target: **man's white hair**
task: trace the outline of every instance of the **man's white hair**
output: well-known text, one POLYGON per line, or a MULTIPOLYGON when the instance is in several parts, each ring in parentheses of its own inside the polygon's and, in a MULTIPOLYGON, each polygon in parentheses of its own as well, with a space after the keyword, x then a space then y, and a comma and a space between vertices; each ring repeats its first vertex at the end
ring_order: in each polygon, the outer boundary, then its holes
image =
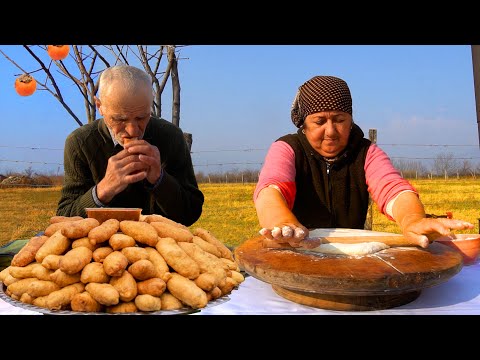
POLYGON ((124 84, 124 88, 129 91, 135 91, 138 87, 143 86, 147 86, 151 88, 152 80, 150 76, 143 70, 139 68, 132 66, 123 64, 110 67, 104 70, 101 75, 99 81, 99 88, 98 92, 100 99, 107 93, 110 86, 115 80, 120 80, 124 84))

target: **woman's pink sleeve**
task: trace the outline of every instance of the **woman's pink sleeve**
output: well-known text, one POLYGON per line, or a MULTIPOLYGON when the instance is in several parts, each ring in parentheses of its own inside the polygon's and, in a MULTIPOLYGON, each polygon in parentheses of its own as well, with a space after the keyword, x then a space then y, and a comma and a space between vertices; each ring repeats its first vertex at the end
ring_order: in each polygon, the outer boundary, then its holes
POLYGON ((253 196, 254 203, 256 200, 259 193, 262 189, 271 185, 277 186, 286 201, 289 210, 293 208, 296 192, 295 175, 296 177, 295 162, 295 155, 292 147, 283 141, 275 141, 270 147, 265 158, 253 196))
POLYGON ((367 152, 365 166, 366 181, 371 198, 377 205, 380 212, 385 215, 391 220, 394 219, 386 213, 386 205, 401 192, 407 190, 415 192, 418 197, 418 192, 407 180, 402 177, 400 173, 393 165, 387 154, 375 144, 371 144, 367 152))

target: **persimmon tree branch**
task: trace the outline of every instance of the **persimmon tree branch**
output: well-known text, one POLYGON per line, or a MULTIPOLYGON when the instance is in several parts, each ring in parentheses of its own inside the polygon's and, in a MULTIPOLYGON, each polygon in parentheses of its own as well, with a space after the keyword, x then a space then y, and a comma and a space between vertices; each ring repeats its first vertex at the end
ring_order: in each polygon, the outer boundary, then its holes
POLYGON ((31 50, 29 46, 24 45, 24 47, 36 61, 40 64, 41 68, 42 68, 55 89, 55 92, 51 91, 46 84, 46 80, 44 86, 62 105, 66 110, 74 119, 80 126, 84 125, 72 110, 66 103, 63 98, 59 87, 57 85, 55 79, 49 69, 45 65, 41 59, 31 50))
POLYGON ((106 68, 118 64, 133 64, 138 62, 151 77, 154 94, 154 102, 152 106, 154 115, 160 117, 162 105, 162 94, 169 79, 171 79, 173 92, 172 107, 172 122, 179 127, 180 85, 178 77, 178 62, 175 45, 160 45, 156 47, 144 45, 139 45, 135 47, 131 45, 72 45, 72 51, 65 60, 53 60, 47 57, 47 46, 43 45, 23 46, 33 59, 39 64, 40 68, 29 71, 12 59, 2 49, 0 52, 5 58, 24 73, 29 74, 44 72, 45 78, 43 82, 36 79, 39 90, 45 90, 58 100, 80 127, 84 124, 68 104, 62 90, 62 83, 55 76, 60 76, 73 83, 83 99, 87 117, 89 123, 96 120, 96 110, 94 98, 98 90, 98 76, 106 68), (165 71, 161 71, 161 67, 164 53, 167 55, 167 63, 165 67, 165 71), (57 67, 58 75, 53 72, 52 65, 57 67), (36 53, 35 48, 41 49, 36 53))

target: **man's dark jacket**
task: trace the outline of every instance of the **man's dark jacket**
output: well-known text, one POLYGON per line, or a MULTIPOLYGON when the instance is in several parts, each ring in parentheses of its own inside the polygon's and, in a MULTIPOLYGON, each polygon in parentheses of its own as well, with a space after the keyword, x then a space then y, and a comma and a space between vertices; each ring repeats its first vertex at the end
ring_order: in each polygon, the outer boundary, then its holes
MULTIPOLYGON (((161 183, 152 191, 152 185, 145 180, 130 185, 123 191, 115 196, 107 207, 120 207, 141 208, 144 215, 155 213, 161 215, 188 226, 197 221, 201 214, 204 200, 203 194, 199 189, 195 176, 189 150, 186 144, 182 130, 166 120, 152 117, 147 125, 143 139, 159 148, 164 174, 161 183)), ((92 188, 102 180, 105 175, 109 158, 124 149, 121 145, 114 146, 113 140, 103 119, 99 119, 75 130, 66 138, 64 152, 64 182, 57 210, 57 215, 70 216, 78 215, 86 217, 85 208, 97 208, 92 195, 92 188)))

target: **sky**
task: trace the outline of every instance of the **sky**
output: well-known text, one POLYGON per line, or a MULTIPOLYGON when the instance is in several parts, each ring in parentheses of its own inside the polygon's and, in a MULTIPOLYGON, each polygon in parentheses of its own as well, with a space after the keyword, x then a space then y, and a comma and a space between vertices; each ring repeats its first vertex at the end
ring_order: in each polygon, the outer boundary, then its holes
MULTIPOLYGON (((459 159, 468 159, 474 164, 480 163, 471 49, 471 45, 190 45, 180 48, 178 69, 181 89, 180 128, 193 135, 192 156, 195 171, 207 173, 252 169, 259 170, 270 144, 282 135, 297 132, 290 118, 290 108, 298 87, 315 75, 332 75, 344 79, 349 85, 353 101, 353 118, 368 138, 369 129, 377 129, 377 143, 393 159, 415 160, 433 158, 439 154, 450 154, 459 159)), ((46 91, 39 91, 28 97, 17 96, 13 86, 15 79, 22 72, 0 53, 0 174, 28 169, 38 173, 58 174, 63 172, 63 149, 66 136, 79 126, 56 99, 46 91)), ((38 67, 21 45, 0 45, 0 50, 29 72, 38 67)), ((73 85, 67 83, 63 92, 66 100, 83 122, 87 124, 83 102, 73 85)), ((162 117, 171 121, 171 91, 167 88, 163 96, 162 117)))

